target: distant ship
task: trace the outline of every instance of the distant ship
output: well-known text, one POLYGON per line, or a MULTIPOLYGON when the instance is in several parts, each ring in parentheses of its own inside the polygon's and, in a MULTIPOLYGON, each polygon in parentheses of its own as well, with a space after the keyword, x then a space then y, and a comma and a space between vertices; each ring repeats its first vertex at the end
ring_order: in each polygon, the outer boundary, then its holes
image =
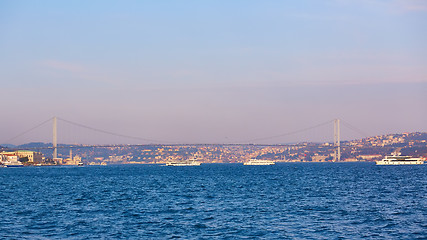
POLYGON ((274 165, 275 163, 275 162, 271 160, 267 160, 253 159, 248 160, 250 161, 244 162, 244 165, 274 165))
POLYGON ((15 160, 8 160, 3 162, 3 167, 21 167, 25 166, 19 161, 15 160))
POLYGON ((413 158, 410 156, 401 156, 401 153, 392 153, 392 155, 390 156, 385 156, 385 158, 379 161, 376 161, 376 165, 417 165, 424 164, 424 162, 422 158, 413 158))
POLYGON ((198 159, 192 158, 188 159, 183 161, 171 162, 166 163, 166 166, 200 166, 201 164, 202 163, 196 160, 198 159))

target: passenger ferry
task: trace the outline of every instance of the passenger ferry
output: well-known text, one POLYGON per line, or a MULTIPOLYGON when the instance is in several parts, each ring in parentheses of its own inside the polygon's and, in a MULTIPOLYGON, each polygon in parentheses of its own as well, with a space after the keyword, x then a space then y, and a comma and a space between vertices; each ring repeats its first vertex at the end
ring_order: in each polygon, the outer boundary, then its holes
POLYGON ((244 162, 244 165, 274 165, 275 163, 275 162, 271 160, 267 160, 253 159, 248 160, 250 161, 244 162))
POLYGON ((184 160, 185 161, 170 162, 166 163, 166 166, 199 166, 201 165, 201 161, 200 163, 197 159, 194 158, 190 158, 192 159, 184 160))
POLYGON ((385 156, 385 158, 379 161, 376 161, 376 165, 415 165, 424 164, 424 160, 421 158, 413 158, 410 156, 402 156, 401 153, 392 153, 392 155, 390 156, 385 156))
POLYGON ((23 163, 19 162, 21 161, 13 160, 8 160, 3 162, 3 167, 22 167, 24 166, 23 163))

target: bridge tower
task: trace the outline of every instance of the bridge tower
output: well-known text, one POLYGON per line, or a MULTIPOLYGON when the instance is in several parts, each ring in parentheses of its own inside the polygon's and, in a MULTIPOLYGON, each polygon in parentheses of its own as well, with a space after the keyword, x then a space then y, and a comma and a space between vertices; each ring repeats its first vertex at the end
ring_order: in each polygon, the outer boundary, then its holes
POLYGON ((53 146, 53 157, 54 159, 57 158, 57 119, 55 116, 53 119, 53 142, 52 140, 53 146))
POLYGON ((334 161, 340 161, 341 157, 340 140, 340 119, 335 119, 334 122, 334 161))

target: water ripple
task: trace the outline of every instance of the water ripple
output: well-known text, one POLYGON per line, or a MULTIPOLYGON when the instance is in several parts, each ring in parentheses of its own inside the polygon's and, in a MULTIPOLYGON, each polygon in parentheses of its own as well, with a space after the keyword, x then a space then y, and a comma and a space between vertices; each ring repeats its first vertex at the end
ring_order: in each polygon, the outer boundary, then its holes
POLYGON ((0 169, 0 234, 0 238, 13 239, 169 239, 177 238, 192 239, 354 239, 362 238, 375 239, 427 239, 426 228, 427 210, 427 181, 426 166, 382 167, 367 163, 349 163, 345 164, 279 164, 272 166, 247 167, 235 164, 209 164, 194 168, 174 168, 155 166, 128 165, 122 166, 67 168, 56 167, 42 168, 0 169))

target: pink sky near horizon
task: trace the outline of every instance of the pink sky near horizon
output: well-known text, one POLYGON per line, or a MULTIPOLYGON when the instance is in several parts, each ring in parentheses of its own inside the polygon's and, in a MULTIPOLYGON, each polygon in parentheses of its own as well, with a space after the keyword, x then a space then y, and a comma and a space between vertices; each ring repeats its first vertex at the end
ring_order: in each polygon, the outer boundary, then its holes
MULTIPOLYGON (((147 1, 131 1, 124 3, 112 1, 35 2, 31 1, 3 1, 0 5, 0 76, 2 88, 0 99, 7 113, 0 123, 0 143, 7 140, 49 118, 56 116, 86 125, 120 134, 185 143, 208 143, 237 142, 287 133, 337 118, 343 119, 370 135, 416 131, 427 132, 427 110, 427 27, 427 3, 418 0, 402 1, 305 0, 296 2, 266 1, 188 1, 164 3, 147 1)), ((271 139, 268 143, 296 142, 300 140, 325 141, 332 140, 332 127, 326 127, 301 136, 271 139)), ((342 129, 344 139, 361 138, 356 132, 342 129)), ((97 142, 117 141, 104 136, 92 136, 90 141, 97 142)), ((39 139, 50 140, 49 126, 39 139)), ((76 133, 87 134, 81 129, 74 129, 76 133)), ((34 140, 22 139, 17 141, 38 141, 35 135, 34 140)))

